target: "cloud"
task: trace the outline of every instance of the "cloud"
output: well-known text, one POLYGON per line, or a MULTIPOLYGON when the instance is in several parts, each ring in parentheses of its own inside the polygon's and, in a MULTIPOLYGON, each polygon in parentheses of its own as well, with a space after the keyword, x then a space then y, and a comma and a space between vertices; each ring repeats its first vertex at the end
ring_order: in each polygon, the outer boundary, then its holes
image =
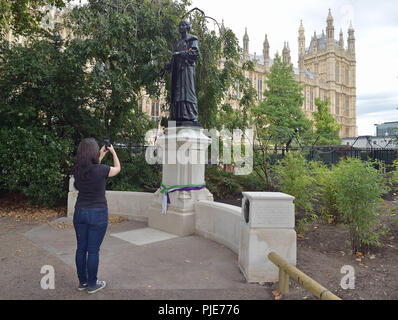
POLYGON ((363 114, 357 116, 357 121, 358 135, 375 135, 375 124, 380 124, 386 122, 394 121, 398 121, 398 110, 390 110, 388 111, 374 112, 363 114))
MULTIPOLYGON (((377 93, 372 93, 360 95, 357 98, 357 115, 371 114, 376 112, 380 112, 389 111, 395 110, 397 117, 398 115, 398 110, 396 110, 398 107, 398 96, 396 92, 375 92, 377 93)), ((392 121, 387 119, 386 119, 386 121, 392 121)))

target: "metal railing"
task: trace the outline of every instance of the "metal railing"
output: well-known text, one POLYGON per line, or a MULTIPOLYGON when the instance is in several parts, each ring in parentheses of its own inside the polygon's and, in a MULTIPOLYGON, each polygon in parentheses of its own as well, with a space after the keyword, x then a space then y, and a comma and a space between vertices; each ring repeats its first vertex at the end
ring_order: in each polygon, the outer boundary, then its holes
POLYGON ((276 253, 271 251, 268 255, 268 259, 276 265, 279 269, 279 291, 283 294, 289 293, 289 281, 290 277, 303 287, 322 300, 342 300, 327 289, 311 278, 299 270, 291 264, 290 264, 276 253))

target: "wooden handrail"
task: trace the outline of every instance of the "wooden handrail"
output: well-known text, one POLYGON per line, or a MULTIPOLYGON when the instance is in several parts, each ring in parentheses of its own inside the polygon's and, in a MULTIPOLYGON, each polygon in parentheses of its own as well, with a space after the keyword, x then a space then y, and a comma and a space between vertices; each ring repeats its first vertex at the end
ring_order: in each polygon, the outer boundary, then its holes
POLYGON ((299 270, 294 266, 290 264, 276 253, 271 251, 268 255, 269 260, 279 267, 279 289, 282 294, 288 293, 289 289, 289 276, 301 285, 306 289, 322 300, 342 300, 327 289, 311 278, 299 270))

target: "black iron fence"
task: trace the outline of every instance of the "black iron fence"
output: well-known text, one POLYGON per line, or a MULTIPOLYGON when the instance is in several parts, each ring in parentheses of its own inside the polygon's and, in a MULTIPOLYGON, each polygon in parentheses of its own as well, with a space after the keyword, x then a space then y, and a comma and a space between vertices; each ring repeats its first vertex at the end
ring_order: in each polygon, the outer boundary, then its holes
POLYGON ((329 166, 337 163, 341 158, 354 157, 366 161, 368 160, 373 161, 378 160, 384 163, 387 168, 391 168, 394 160, 398 159, 398 150, 394 149, 359 148, 354 148, 350 146, 334 146, 329 147, 323 146, 318 146, 316 147, 288 148, 289 150, 277 148, 277 149, 269 150, 268 155, 270 164, 273 164, 284 157, 288 152, 297 151, 297 150, 301 151, 305 154, 308 161, 322 161, 324 164, 329 166))
MULTIPOLYGON (((373 161, 378 160, 384 163, 388 171, 392 168, 393 162, 394 160, 398 159, 398 150, 394 149, 361 148, 357 148, 349 146, 318 146, 314 147, 290 148, 286 151, 283 147, 267 151, 269 164, 275 164, 280 159, 281 159, 289 152, 300 150, 305 154, 308 161, 322 161, 324 164, 329 166, 337 163, 341 158, 354 157, 366 161, 373 161)), ((115 148, 124 149, 129 149, 134 154, 138 154, 145 155, 147 145, 141 145, 125 143, 115 143, 115 148)), ((225 167, 226 170, 230 169, 234 169, 225 167)), ((260 151, 257 147, 255 150, 260 151)))
POLYGON ((398 158, 398 151, 394 149, 385 149, 363 148, 341 147, 336 147, 332 148, 311 148, 308 153, 307 158, 309 160, 319 161, 323 161, 325 164, 330 165, 337 163, 341 158, 355 157, 364 161, 368 160, 373 161, 378 160, 382 162, 387 166, 391 166, 394 160, 398 158))

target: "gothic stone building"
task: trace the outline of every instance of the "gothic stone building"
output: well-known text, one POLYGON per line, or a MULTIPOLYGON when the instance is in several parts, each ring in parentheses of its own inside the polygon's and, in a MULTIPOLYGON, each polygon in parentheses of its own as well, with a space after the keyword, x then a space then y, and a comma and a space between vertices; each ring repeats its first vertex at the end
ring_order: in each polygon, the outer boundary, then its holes
MULTIPOLYGON (((356 67, 354 30, 351 24, 348 30, 348 36, 347 47, 345 47, 342 30, 337 41, 334 36, 335 33, 333 19, 330 10, 327 19, 326 33, 319 34, 315 32, 307 48, 302 21, 299 28, 298 45, 298 68, 293 68, 297 82, 304 86, 303 94, 304 98, 302 109, 308 118, 313 119, 312 113, 316 111, 315 98, 330 99, 329 109, 331 113, 341 126, 340 137, 353 137, 357 136, 356 127, 356 67)), ((263 55, 249 54, 249 38, 246 30, 243 40, 243 61, 250 59, 254 64, 254 72, 247 72, 246 76, 252 81, 253 87, 257 90, 259 102, 263 99, 262 94, 265 88, 265 71, 269 71, 273 61, 269 55, 269 43, 266 34, 263 46, 263 55)), ((282 61, 291 63, 290 47, 286 42, 282 52, 282 61)), ((240 98, 238 83, 234 90, 235 97, 240 98)))

